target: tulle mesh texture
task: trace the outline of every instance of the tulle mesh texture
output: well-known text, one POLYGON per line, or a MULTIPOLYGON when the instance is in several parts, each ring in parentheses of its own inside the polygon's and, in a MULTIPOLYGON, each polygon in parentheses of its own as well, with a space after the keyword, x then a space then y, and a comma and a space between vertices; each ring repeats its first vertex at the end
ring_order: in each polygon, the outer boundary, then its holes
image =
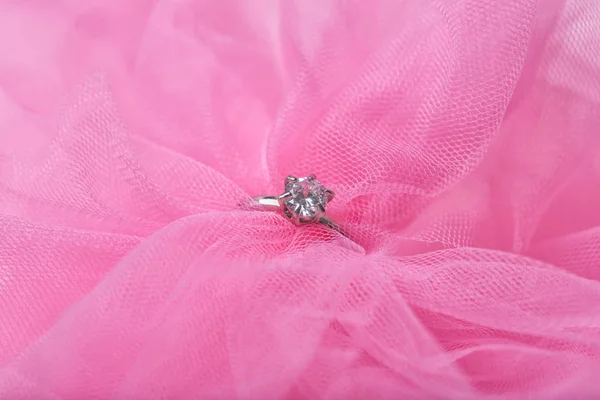
POLYGON ((483 399, 487 398, 584 399, 600 397, 600 107, 600 7, 593 0, 378 0, 374 1, 292 0, 160 0, 63 0, 51 2, 3 2, 0 11, 0 399, 483 399), (351 240, 320 224, 297 228, 278 213, 246 207, 251 195, 280 193, 286 174, 311 174, 337 192, 327 211, 351 233, 351 240))

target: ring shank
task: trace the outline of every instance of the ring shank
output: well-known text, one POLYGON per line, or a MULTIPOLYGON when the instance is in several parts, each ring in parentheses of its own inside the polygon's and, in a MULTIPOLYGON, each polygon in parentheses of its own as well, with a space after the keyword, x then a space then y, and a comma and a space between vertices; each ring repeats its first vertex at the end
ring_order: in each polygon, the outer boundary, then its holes
POLYGON ((320 218, 318 222, 330 228, 335 230, 344 236, 349 239, 351 239, 350 235, 337 223, 333 220, 326 216, 320 218))
POLYGON ((269 209, 278 210, 280 210, 280 206, 278 198, 274 196, 257 196, 253 197, 253 199, 257 204, 269 209))

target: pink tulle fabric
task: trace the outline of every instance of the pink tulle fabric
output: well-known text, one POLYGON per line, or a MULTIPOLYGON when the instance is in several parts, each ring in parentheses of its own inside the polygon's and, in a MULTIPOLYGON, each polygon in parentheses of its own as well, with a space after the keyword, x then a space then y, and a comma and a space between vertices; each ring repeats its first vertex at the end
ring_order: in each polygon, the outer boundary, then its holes
POLYGON ((600 398, 600 13, 597 0, 255 0, 35 0, 0 2, 0 399, 595 399, 600 398), (350 232, 351 240, 320 224, 297 228, 279 214, 245 206, 252 195, 281 193, 285 176, 311 174, 337 193, 327 212, 350 232))

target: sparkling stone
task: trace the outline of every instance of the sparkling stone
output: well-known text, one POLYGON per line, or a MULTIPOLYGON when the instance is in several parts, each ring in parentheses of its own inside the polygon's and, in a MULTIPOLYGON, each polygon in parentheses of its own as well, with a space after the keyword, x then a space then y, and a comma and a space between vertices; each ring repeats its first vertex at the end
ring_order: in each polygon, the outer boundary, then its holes
POLYGON ((297 215, 299 222, 304 223, 312 222, 324 215, 323 210, 327 203, 327 195, 325 187, 312 176, 297 179, 297 180, 287 183, 285 187, 285 192, 290 193, 291 197, 284 202, 286 214, 289 216, 297 215))

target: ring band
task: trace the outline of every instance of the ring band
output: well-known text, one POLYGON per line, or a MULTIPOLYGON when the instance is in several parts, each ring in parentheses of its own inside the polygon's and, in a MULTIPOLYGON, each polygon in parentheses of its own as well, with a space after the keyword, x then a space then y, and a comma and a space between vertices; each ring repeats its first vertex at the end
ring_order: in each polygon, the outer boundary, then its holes
POLYGON ((335 196, 334 192, 326 188, 318 181, 314 175, 309 175, 308 177, 298 178, 289 175, 285 180, 285 186, 283 194, 279 196, 257 196, 253 197, 254 203, 261 206, 266 209, 276 211, 281 211, 290 221, 299 226, 315 223, 319 223, 337 231, 346 237, 350 238, 346 231, 336 222, 326 215, 326 206, 335 196))

